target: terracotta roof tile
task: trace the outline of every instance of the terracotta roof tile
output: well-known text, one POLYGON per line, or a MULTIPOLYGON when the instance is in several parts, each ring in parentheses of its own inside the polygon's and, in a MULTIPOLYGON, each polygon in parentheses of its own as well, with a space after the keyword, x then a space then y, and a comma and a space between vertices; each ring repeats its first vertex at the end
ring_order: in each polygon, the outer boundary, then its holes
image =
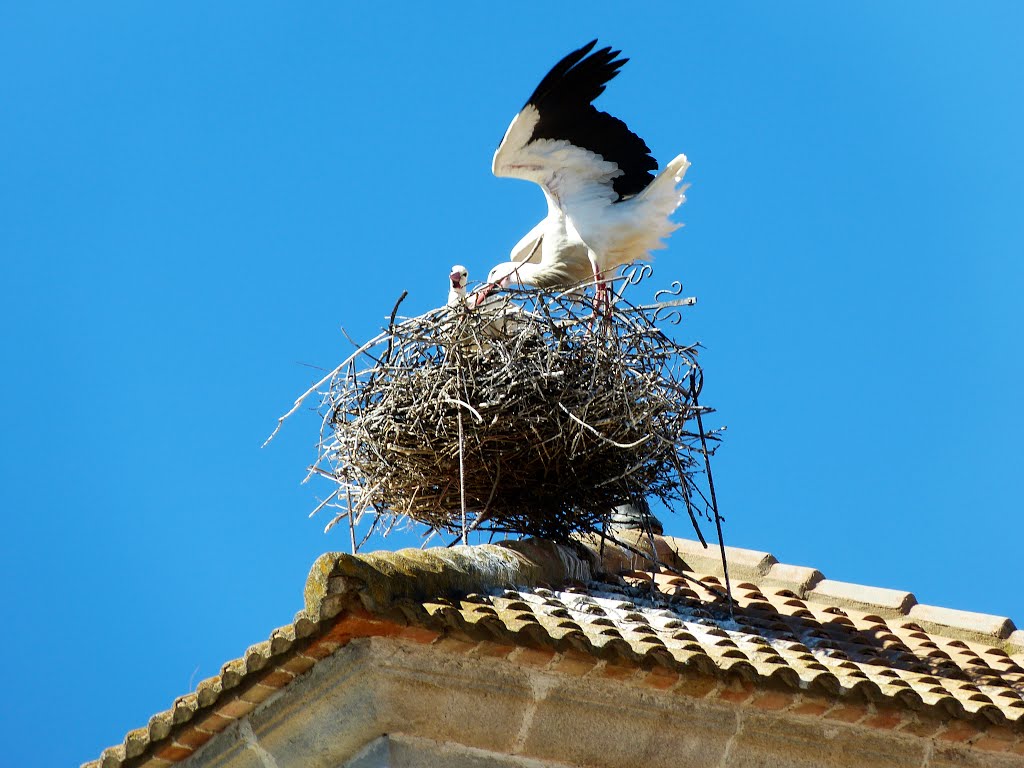
MULTIPOLYGON (((318 559, 306 584, 306 610, 208 679, 89 765, 116 768, 170 764, 182 759, 354 637, 394 636, 421 643, 435 642, 438 652, 492 655, 566 674, 615 676, 675 695, 713 695, 735 704, 829 718, 921 734, 942 733, 952 740, 985 736, 989 723, 1000 728, 986 739, 987 749, 1013 751, 1024 739, 1024 638, 1009 619, 919 605, 910 592, 868 587, 825 579, 818 570, 778 563, 769 553, 727 548, 735 602, 733 615, 719 593, 723 574, 718 553, 691 541, 657 538, 660 556, 671 556, 694 582, 672 572, 630 573, 601 582, 592 580, 602 566, 596 553, 532 541, 428 551, 411 550, 362 556, 326 555, 318 559), (934 724, 951 718, 964 722, 954 729, 934 724)), ((628 561, 613 554, 605 563, 628 561)))

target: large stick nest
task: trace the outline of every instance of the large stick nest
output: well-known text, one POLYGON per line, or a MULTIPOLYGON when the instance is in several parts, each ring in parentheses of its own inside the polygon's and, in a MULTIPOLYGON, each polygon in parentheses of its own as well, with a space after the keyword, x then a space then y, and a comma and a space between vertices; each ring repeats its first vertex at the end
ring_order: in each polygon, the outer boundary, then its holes
POLYGON ((481 308, 450 307, 397 322, 336 370, 322 391, 320 455, 314 470, 338 482, 329 501, 342 509, 331 524, 347 516, 355 524, 366 512, 389 527, 406 518, 438 531, 491 530, 566 540, 573 532, 600 532, 616 506, 651 495, 674 507, 684 504, 693 519, 694 500, 703 496, 696 480, 705 467, 701 436, 693 422, 701 380, 694 347, 676 344, 653 324, 660 306, 638 307, 619 301, 600 318, 570 293, 514 289, 491 298, 481 308))

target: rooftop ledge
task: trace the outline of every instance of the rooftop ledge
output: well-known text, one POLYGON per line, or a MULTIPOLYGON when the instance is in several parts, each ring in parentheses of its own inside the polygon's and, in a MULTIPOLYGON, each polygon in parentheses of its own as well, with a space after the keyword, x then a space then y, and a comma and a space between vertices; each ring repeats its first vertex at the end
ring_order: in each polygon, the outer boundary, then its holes
POLYGON ((769 706, 795 715, 834 718, 857 724, 998 747, 1024 755, 1024 635, 1009 618, 923 605, 911 593, 830 580, 816 569, 781 563, 768 552, 726 547, 735 608, 732 615, 721 593, 724 577, 719 549, 680 538, 635 538, 631 543, 650 552, 651 542, 668 571, 617 546, 580 542, 569 547, 537 540, 357 555, 325 554, 314 563, 305 586, 305 606, 291 624, 281 627, 209 678, 89 765, 104 768, 163 768, 188 758, 217 734, 248 715, 336 651, 361 638, 385 638, 447 653, 465 653, 503 658, 553 674, 591 674, 594 669, 625 671, 620 679, 670 694, 720 698, 740 706, 769 706))

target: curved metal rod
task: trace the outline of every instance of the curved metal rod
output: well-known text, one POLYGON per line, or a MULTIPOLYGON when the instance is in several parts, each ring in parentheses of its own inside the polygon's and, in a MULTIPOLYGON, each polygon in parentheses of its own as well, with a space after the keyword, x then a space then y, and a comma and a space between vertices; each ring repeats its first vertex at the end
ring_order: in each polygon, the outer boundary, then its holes
POLYGON ((659 289, 655 294, 655 302, 662 302, 668 300, 667 297, 672 296, 677 296, 681 295, 683 287, 681 282, 678 279, 671 282, 671 288, 659 289))
POLYGON ((676 325, 680 324, 682 320, 682 314, 676 309, 670 309, 663 308, 654 313, 654 319, 656 321, 676 325))
POLYGON ((643 262, 638 264, 634 264, 623 268, 622 274, 626 279, 626 285, 637 285, 643 280, 653 275, 653 265, 643 262))

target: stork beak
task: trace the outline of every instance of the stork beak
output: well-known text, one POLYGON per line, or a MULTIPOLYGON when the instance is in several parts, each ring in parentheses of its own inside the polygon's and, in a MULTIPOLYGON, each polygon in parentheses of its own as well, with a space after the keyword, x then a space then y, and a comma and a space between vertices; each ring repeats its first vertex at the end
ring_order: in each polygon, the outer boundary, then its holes
POLYGON ((498 286, 494 283, 487 283, 480 287, 474 294, 475 298, 474 307, 479 307, 493 291, 498 286))
POLYGON ((450 277, 451 283, 453 288, 457 288, 461 287, 461 273, 457 272, 451 272, 450 277))

